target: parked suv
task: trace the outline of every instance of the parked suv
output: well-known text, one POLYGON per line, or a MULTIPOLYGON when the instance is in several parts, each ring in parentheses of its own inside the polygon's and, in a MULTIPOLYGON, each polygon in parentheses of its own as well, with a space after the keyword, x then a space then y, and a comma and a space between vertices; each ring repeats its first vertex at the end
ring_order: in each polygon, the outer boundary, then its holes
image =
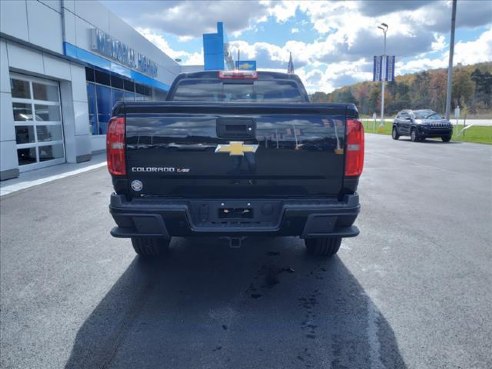
POLYGON ((443 142, 449 142, 452 136, 453 130, 452 124, 448 120, 444 119, 441 115, 429 109, 423 110, 403 110, 398 113, 393 123, 392 134, 392 138, 396 140, 401 136, 410 136, 413 142, 425 140, 427 138, 433 138, 440 137, 443 142))

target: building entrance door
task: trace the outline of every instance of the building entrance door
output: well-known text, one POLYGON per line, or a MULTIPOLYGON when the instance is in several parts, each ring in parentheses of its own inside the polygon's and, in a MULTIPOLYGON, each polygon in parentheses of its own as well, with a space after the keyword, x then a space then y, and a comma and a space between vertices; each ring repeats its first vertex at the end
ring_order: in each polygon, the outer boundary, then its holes
POLYGON ((20 172, 65 162, 65 153, 60 98, 60 91, 58 82, 38 78, 19 74, 11 74, 12 107, 14 117, 19 168, 20 172))

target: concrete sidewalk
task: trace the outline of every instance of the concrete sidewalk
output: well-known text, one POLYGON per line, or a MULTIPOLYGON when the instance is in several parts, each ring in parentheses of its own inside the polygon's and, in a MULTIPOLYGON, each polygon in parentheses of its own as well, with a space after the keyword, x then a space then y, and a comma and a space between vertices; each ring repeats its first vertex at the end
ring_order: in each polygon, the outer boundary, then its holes
MULTIPOLYGON (((466 121, 466 125, 468 126, 474 124, 472 125, 481 126, 492 126, 492 119, 467 119, 466 121)), ((449 119, 454 126, 457 122, 457 120, 453 118, 449 119)), ((458 119, 458 124, 462 125, 464 122, 464 120, 462 119, 458 119)))
POLYGON ((91 160, 86 162, 74 164, 67 163, 48 167, 27 172, 21 173, 19 177, 0 182, 0 196, 4 196, 21 190, 52 181, 81 173, 101 167, 106 166, 106 153, 102 152, 93 155, 91 160))

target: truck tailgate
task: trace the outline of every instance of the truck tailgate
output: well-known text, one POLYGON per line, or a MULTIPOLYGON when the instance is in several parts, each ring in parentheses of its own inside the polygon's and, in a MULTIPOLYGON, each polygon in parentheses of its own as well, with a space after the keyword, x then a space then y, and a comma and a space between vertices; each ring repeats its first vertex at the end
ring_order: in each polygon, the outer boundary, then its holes
POLYGON ((207 104, 164 102, 160 103, 126 107, 126 159, 130 193, 134 196, 198 197, 218 198, 279 197, 322 197, 338 195, 342 189, 345 163, 345 136, 347 115, 351 114, 344 105, 302 104, 268 104, 234 103, 207 104))

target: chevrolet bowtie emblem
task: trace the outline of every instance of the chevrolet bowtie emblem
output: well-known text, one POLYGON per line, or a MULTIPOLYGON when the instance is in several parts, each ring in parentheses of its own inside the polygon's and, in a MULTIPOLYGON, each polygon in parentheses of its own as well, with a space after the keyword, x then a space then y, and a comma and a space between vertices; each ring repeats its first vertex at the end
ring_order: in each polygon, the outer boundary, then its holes
POLYGON ((258 147, 258 145, 250 145, 246 144, 246 146, 243 142, 239 141, 231 141, 229 144, 225 145, 218 145, 215 151, 215 153, 229 153, 229 156, 244 156, 244 153, 249 153, 247 152, 255 153, 258 147))

